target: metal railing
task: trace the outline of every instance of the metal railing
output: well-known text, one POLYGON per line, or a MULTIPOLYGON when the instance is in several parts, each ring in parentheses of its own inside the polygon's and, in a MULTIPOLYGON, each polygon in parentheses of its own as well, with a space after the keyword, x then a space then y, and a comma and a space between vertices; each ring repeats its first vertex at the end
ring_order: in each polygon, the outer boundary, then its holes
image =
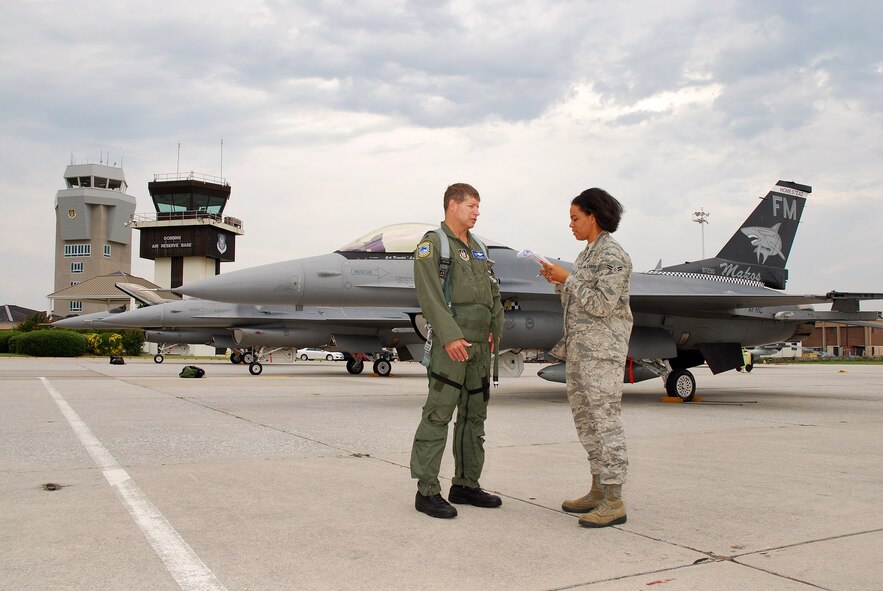
POLYGON ((131 217, 131 221, 136 223, 141 222, 149 222, 175 220, 187 220, 212 221, 226 224, 241 230, 243 227, 243 222, 238 218, 231 216, 223 216, 219 214, 202 211, 187 210, 189 211, 161 212, 156 212, 134 213, 131 217))
POLYGON ((154 182, 178 181, 185 180, 194 180, 227 186, 226 178, 199 173, 195 173, 193 170, 188 172, 181 172, 161 174, 154 174, 154 182))

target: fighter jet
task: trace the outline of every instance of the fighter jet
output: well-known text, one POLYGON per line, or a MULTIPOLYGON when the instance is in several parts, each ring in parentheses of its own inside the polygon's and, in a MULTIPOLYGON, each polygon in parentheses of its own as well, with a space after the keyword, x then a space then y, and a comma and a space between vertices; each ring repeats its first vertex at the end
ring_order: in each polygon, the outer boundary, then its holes
MULTIPOLYGON (((628 383, 661 376, 669 394, 689 401, 695 395, 696 382, 688 368, 706 363, 715 374, 743 365, 742 348, 773 342, 802 340, 812 332, 814 320, 864 321, 878 319, 880 313, 859 311, 860 300, 883 299, 882 293, 828 293, 821 295, 791 295, 783 292, 787 278, 785 266, 810 187, 792 182, 778 181, 715 258, 632 274, 630 303, 635 319, 623 378, 628 383), (831 312, 813 311, 812 304, 833 303, 831 312)), ((413 276, 413 251, 424 232, 437 226, 430 224, 400 224, 375 230, 329 254, 292 260, 232 272, 181 286, 174 292, 226 302, 272 305, 380 306, 413 310, 417 305, 413 276)), ((506 312, 502 346, 509 350, 504 361, 516 375, 524 367, 520 349, 550 350, 562 335, 562 315, 559 298, 548 283, 536 277, 537 267, 510 248, 483 238, 493 262, 506 312)), ((550 380, 564 382, 564 363, 544 368, 538 375, 550 380)), ((419 314, 408 312, 417 333, 424 332, 419 314)))
MULTIPOLYGON (((160 343, 165 347, 175 344, 201 344, 233 349, 231 361, 248 363, 251 375, 259 375, 262 371, 262 362, 286 349, 309 347, 325 347, 348 353, 347 370, 355 375, 362 372, 365 359, 373 358, 374 373, 385 376, 391 372, 391 356, 381 353, 386 348, 399 348, 399 359, 409 359, 405 346, 421 343, 414 332, 408 313, 417 313, 418 309, 308 307, 298 306, 261 306, 225 303, 199 299, 168 301, 157 300, 140 286, 119 282, 118 288, 144 303, 159 302, 126 312, 112 314, 99 313, 56 321, 55 326, 71 328, 144 328, 147 341, 160 343)), ((162 363, 163 349, 155 357, 156 363, 162 363)))
POLYGON ((774 355, 779 352, 785 347, 786 343, 779 342, 777 343, 773 343, 757 346, 751 349, 750 350, 751 355, 756 358, 774 355))

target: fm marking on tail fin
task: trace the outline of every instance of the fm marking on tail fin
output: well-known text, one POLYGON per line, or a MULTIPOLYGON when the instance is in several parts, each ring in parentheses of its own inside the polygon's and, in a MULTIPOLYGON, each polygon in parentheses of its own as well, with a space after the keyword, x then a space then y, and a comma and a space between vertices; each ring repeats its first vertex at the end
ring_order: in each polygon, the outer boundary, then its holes
POLYGON ((721 250, 715 258, 664 268, 664 271, 690 272, 761 281, 770 288, 784 289, 788 274, 786 265, 808 194, 812 191, 811 187, 793 182, 780 180, 766 195, 721 250))

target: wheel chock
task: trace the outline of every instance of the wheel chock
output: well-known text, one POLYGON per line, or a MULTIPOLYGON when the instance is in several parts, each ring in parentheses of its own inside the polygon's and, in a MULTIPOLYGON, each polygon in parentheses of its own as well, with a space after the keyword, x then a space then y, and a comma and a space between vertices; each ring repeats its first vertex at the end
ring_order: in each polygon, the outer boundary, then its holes
MULTIPOLYGON (((661 402, 666 403, 685 403, 685 401, 679 397, 665 396, 661 398, 661 402)), ((694 395, 693 399, 688 402, 691 403, 702 402, 702 399, 698 395, 694 395)))

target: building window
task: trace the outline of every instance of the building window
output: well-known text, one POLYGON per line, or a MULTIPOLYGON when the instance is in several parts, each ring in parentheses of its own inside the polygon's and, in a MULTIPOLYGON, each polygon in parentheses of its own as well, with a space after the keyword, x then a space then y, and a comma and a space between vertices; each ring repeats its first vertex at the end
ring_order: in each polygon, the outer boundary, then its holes
POLYGON ((81 282, 79 281, 71 281, 70 284, 70 286, 74 286, 79 284, 81 282))
POLYGON ((64 257, 91 257, 91 244, 87 243, 80 243, 78 244, 66 244, 64 247, 64 257))
POLYGON ((111 256, 111 245, 105 243, 104 248, 104 257, 110 258, 111 256))
POLYGON ((82 262, 71 262, 70 272, 75 274, 78 273, 83 273, 84 271, 84 263, 82 262))
POLYGON ((72 312, 81 312, 83 308, 83 303, 80 301, 71 301, 69 307, 69 311, 72 312))

